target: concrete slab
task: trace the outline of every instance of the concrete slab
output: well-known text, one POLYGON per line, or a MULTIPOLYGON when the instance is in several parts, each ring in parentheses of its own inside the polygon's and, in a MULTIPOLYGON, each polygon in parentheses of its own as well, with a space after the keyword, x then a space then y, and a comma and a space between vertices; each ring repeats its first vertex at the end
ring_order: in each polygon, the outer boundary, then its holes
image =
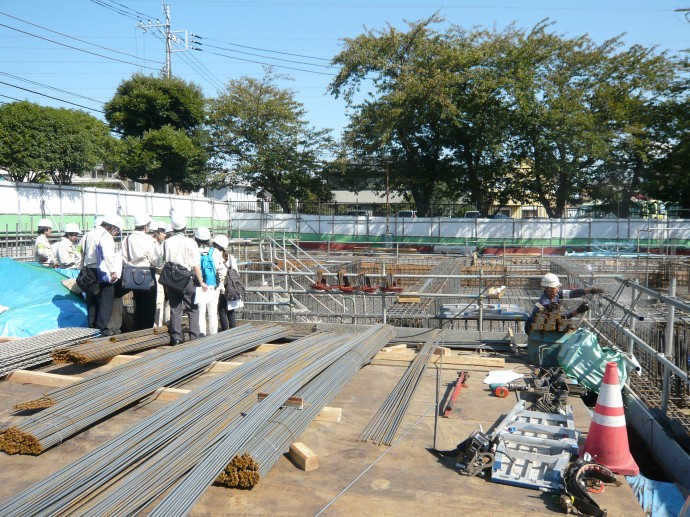
MULTIPOLYGON (((537 491, 491 483, 479 478, 458 475, 453 458, 438 458, 427 450, 434 445, 434 405, 436 401, 437 368, 427 367, 391 448, 356 440, 406 370, 398 365, 373 364, 363 368, 328 406, 343 408, 341 422, 314 422, 295 441, 301 441, 319 456, 319 468, 305 473, 284 456, 254 489, 247 491, 210 487, 194 508, 191 515, 348 515, 455 515, 469 513, 479 516, 512 515, 546 515, 563 514, 555 496, 537 491)), ((129 408, 36 457, 0 455, 0 502, 5 500, 80 457, 166 404, 162 401, 154 401, 129 408)), ((491 396, 487 386, 481 383, 487 369, 472 370, 466 387, 462 389, 450 418, 438 418, 436 440, 437 449, 452 449, 480 426, 487 432, 508 413, 517 400, 515 392, 503 399, 491 396)), ((11 406, 40 395, 49 390, 40 386, 2 381, 0 385, 0 426, 4 428, 20 417, 11 415, 11 406)), ((607 487, 604 493, 594 496, 611 516, 632 517, 644 514, 625 481, 620 488, 607 487)), ((441 401, 450 390, 459 370, 472 368, 452 366, 441 371, 441 401)), ((589 424, 589 412, 579 399, 571 398, 577 426, 585 430, 589 424)), ((64 375, 67 370, 86 376, 94 368, 72 368, 44 368, 64 375)), ((506 355, 506 367, 528 372, 523 362, 506 355)), ((181 386, 191 390, 215 372, 181 386)))

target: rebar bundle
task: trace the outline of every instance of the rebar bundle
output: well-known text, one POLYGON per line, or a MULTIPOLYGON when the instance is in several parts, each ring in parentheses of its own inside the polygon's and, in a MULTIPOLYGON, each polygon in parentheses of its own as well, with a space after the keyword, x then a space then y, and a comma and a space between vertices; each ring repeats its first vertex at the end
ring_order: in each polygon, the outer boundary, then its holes
POLYGON ((51 354, 55 349, 64 347, 70 344, 91 336, 97 335, 99 331, 95 329, 76 327, 71 327, 47 332, 31 337, 0 343, 0 377, 18 369, 31 367, 51 362, 51 354))
POLYGON ((119 335, 115 336, 86 340, 68 348, 55 349, 52 354, 53 361, 57 363, 66 363, 85 364, 96 361, 108 359, 120 354, 133 353, 168 344, 170 338, 167 327, 163 326, 119 335))
MULTIPOLYGON (((0 515, 62 514, 97 515, 109 514, 130 515, 142 509, 164 492, 199 461, 207 449, 212 449, 224 432, 241 432, 244 440, 253 433, 267 412, 273 413, 303 383, 323 369, 340 355, 348 336, 318 334, 292 343, 251 361, 223 375, 192 391, 76 461, 7 501, 0 508, 0 515), (258 392, 270 393, 261 403, 257 403, 258 392)), ((226 454, 222 464, 208 481, 209 486, 235 451, 226 454)), ((182 514, 176 509, 172 514, 182 514)))
POLYGON ((391 445, 409 405, 412 396, 417 387, 430 358, 435 350, 439 331, 435 331, 430 337, 410 365, 384 403, 358 438, 358 441, 370 441, 378 445, 391 445))
POLYGON ((222 472, 214 483, 231 488, 250 488, 256 485, 262 477, 266 475, 295 440, 333 398, 377 352, 387 344, 393 336, 393 328, 387 325, 376 325, 369 330, 354 337, 359 343, 356 348, 344 355, 325 370, 295 395, 305 400, 305 407, 298 411, 291 408, 282 408, 275 413, 222 472))
POLYGON ((10 454, 39 454, 105 417, 148 396, 160 388, 201 373, 210 363, 233 356, 285 335, 284 328, 276 326, 257 329, 251 325, 245 325, 224 332, 180 345, 125 364, 106 372, 89 377, 71 385, 48 393, 45 397, 22 405, 21 409, 31 407, 32 402, 38 407, 42 404, 53 404, 39 414, 25 418, 23 422, 0 432, 0 450, 10 454))

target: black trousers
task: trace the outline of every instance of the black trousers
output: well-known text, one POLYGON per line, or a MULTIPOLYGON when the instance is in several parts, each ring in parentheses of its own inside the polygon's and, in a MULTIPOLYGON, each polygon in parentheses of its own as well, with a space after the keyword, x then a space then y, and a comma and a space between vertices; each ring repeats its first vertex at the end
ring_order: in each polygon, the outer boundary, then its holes
POLYGON ((157 293, 157 287, 154 286, 151 290, 133 290, 132 292, 134 303, 134 330, 141 330, 151 328, 153 327, 155 318, 157 293))
POLYGON ((227 300, 224 293, 220 293, 219 296, 218 309, 218 313, 220 321, 220 326, 221 330, 227 330, 231 328, 235 328, 237 326, 235 310, 227 310, 227 300))
MULTIPOLYGON (((86 296, 89 327, 103 330, 107 330, 112 315, 115 292, 115 285, 100 283, 97 294, 93 294, 87 291, 86 296)), ((97 278, 98 272, 96 268, 90 268, 97 278)))

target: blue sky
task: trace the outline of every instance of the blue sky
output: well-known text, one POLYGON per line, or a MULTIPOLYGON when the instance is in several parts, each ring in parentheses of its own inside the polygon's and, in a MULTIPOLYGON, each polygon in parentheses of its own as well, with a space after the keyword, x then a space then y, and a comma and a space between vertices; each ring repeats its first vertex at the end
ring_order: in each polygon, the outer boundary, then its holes
MULTIPOLYGON (((512 22, 525 29, 547 17, 556 23, 554 30, 572 36, 588 34, 598 43, 625 32, 624 41, 679 53, 690 46, 690 22, 675 9, 690 8, 690 2, 661 0, 449 0, 443 3, 432 0, 169 0, 171 27, 182 39, 186 32, 200 36, 203 50, 172 53, 172 74, 200 85, 207 96, 215 96, 227 81, 245 76, 262 77, 262 63, 276 66, 275 71, 292 77, 280 84, 296 91, 296 99, 305 106, 307 120, 316 127, 334 129, 336 137, 347 122, 344 102, 325 93, 335 70, 328 67, 330 59, 342 49, 342 38, 355 37, 368 29, 383 29, 387 23, 404 30, 406 21, 426 18, 438 10, 449 22, 468 28, 476 26, 503 28, 512 22)), ((27 100, 49 106, 80 107, 101 118, 102 104, 111 98, 120 82, 136 72, 157 73, 163 65, 165 54, 160 29, 149 27, 146 32, 136 27, 140 22, 145 26, 165 21, 160 0, 2 0, 0 6, 0 102, 27 100)))

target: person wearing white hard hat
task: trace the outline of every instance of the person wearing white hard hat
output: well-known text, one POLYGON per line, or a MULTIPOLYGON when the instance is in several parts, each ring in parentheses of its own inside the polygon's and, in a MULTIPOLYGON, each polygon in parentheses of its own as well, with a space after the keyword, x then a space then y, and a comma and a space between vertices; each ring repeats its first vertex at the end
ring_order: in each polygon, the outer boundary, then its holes
MULTIPOLYGON (((170 317, 170 310, 169 303, 166 296, 164 286, 159 283, 160 273, 162 268, 157 268, 156 275, 157 288, 156 301, 156 306, 154 320, 154 326, 158 327, 168 324, 170 317)), ((167 236, 166 231, 168 225, 160 221, 156 223, 155 233, 153 235, 161 257, 163 253, 163 244, 167 236)), ((172 228, 169 229, 172 235, 172 228)))
POLYGON ((234 308, 230 310, 226 293, 226 283, 229 270, 233 268, 237 271, 237 262, 234 256, 229 253, 229 240, 227 236, 223 235, 218 235, 213 237, 212 245, 222 253, 224 268, 224 277, 221 281, 219 290, 218 311, 221 330, 226 330, 237 327, 236 317, 234 308))
POLYGON ((200 227, 195 230, 195 239, 200 251, 201 260, 200 264, 204 281, 209 287, 209 291, 205 297, 203 303, 198 303, 199 309, 199 328, 201 336, 214 335, 218 333, 218 303, 222 282, 224 282, 227 271, 223 259, 222 252, 211 244, 211 231, 206 227, 200 227))
MULTIPOLYGON (((536 302, 531 314, 525 325, 525 331, 529 334, 533 320, 537 313, 544 310, 550 305, 555 304, 559 304, 561 299, 569 299, 580 298, 589 294, 602 294, 604 290, 596 287, 590 287, 574 289, 562 289, 562 285, 558 276, 552 273, 546 273, 541 280, 541 286, 545 289, 537 302, 536 302)), ((584 314, 589 311, 589 305, 585 302, 572 311, 566 312, 565 318, 569 319, 578 315, 584 314)))
POLYGON ((170 305, 170 322, 168 328, 171 346, 183 343, 182 326, 183 313, 187 312, 189 320, 189 332, 190 340, 196 339, 200 336, 199 323, 199 307, 194 303, 195 287, 201 287, 204 292, 208 291, 208 287, 204 282, 201 272, 199 248, 195 241, 184 235, 188 220, 182 215, 174 214, 171 218, 171 224, 173 231, 172 236, 166 238, 163 248, 164 263, 169 262, 181 266, 192 273, 184 290, 180 292, 172 289, 166 289, 170 305))
POLYGON ((80 269, 81 266, 82 256, 78 249, 76 244, 81 232, 78 224, 74 223, 67 223, 65 227, 64 235, 58 243, 55 253, 57 262, 59 268, 68 269, 80 269))
MULTIPOLYGON (((132 266, 149 268, 155 279, 155 269, 162 267, 162 255, 156 242, 148 233, 152 218, 146 214, 137 214, 134 218, 134 231, 122 240, 122 253, 124 263, 132 266)), ((154 323, 156 306, 157 286, 153 285, 148 289, 136 289, 132 291, 134 305, 133 326, 135 331, 154 327, 154 323)))
POLYGON ((52 234, 53 223, 49 219, 43 218, 39 220, 37 227, 37 236, 34 247, 34 260, 44 267, 53 268, 57 266, 57 261, 54 250, 50 242, 49 238, 52 234))
POLYGON ((98 285, 91 291, 86 293, 89 326, 100 330, 103 337, 121 333, 119 328, 109 328, 112 314, 115 296, 115 285, 121 274, 121 258, 115 249, 114 237, 121 233, 123 225, 123 219, 117 214, 103 216, 101 225, 88 232, 84 238, 84 247, 83 266, 91 269, 98 281, 98 285))

